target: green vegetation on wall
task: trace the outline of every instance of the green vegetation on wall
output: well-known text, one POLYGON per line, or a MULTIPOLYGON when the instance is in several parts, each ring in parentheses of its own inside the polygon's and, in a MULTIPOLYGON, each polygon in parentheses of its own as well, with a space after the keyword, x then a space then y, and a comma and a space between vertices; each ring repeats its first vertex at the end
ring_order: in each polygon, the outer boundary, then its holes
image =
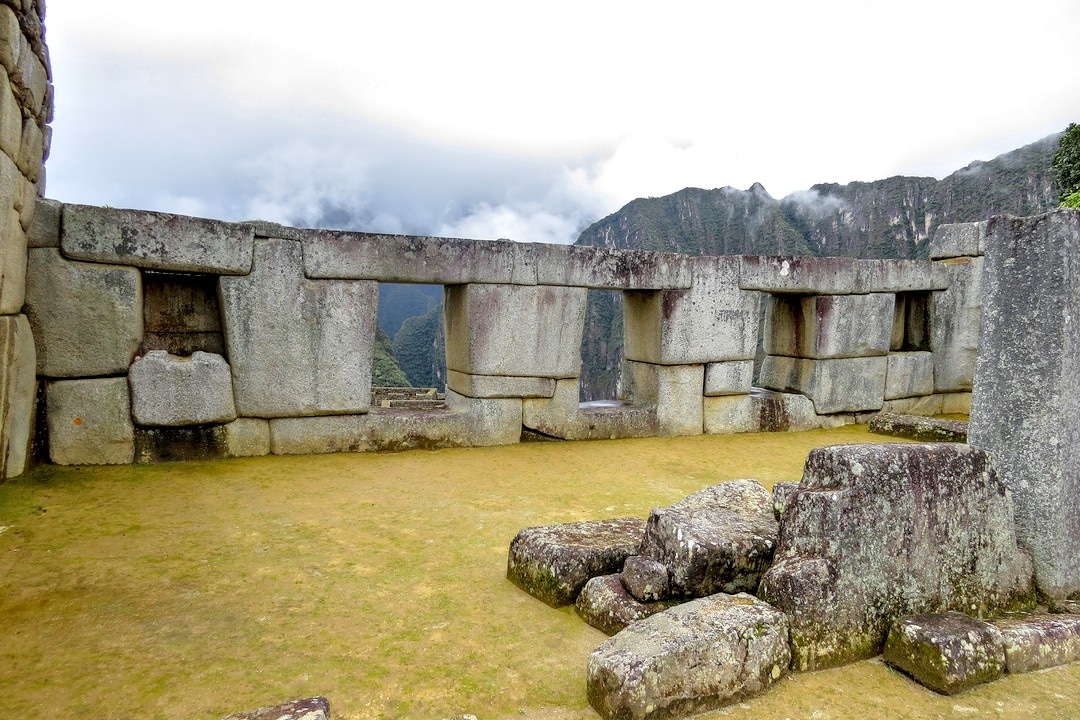
POLYGON ((1068 126, 1061 139, 1052 162, 1055 184, 1058 190, 1062 206, 1080 209, 1080 125, 1073 123, 1068 126))

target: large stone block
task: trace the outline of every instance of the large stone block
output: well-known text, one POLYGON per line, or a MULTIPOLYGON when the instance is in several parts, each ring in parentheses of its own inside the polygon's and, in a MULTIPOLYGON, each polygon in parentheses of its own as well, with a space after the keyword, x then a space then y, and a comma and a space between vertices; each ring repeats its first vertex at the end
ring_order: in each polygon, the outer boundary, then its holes
POLYGON ((519 441, 521 434, 522 403, 520 399, 476 399, 464 397, 447 389, 445 408, 430 410, 376 409, 367 414, 274 419, 270 421, 270 443, 273 454, 301 454, 444 448, 453 447, 478 447, 513 444, 519 441))
POLYGON ((521 253, 517 243, 506 241, 485 241, 430 237, 346 232, 323 230, 305 230, 303 234, 305 271, 308 278, 377 280, 383 282, 400 282, 438 284, 485 283, 511 283, 520 280, 522 284, 536 284, 535 268, 522 274, 517 268, 521 253))
POLYGON ((774 608, 746 594, 718 595, 694 600, 639 621, 602 643, 588 658, 587 693, 590 704, 606 720, 645 720, 683 717, 711 710, 763 692, 787 672, 790 656, 787 640, 787 618, 774 608))
POLYGON ((141 275, 136 268, 69 261, 63 258, 58 250, 50 248, 36 248, 29 251, 26 304, 26 313, 33 328, 37 347, 38 373, 47 377, 78 377, 125 374, 142 340, 143 310, 141 275))
POLYGON ((222 277, 219 282, 220 301, 238 415, 273 418, 358 413, 366 412, 370 406, 371 371, 376 323, 378 283, 355 281, 309 280, 304 277, 301 243, 285 240, 261 240, 256 243, 254 266, 250 275, 238 277, 222 277))
POLYGON ((788 293, 813 295, 832 294, 850 294, 856 291, 856 271, 857 261, 851 258, 792 256, 741 256, 740 286, 744 289, 764 291, 774 293, 788 293))
POLYGON ((0 414, 0 479, 18 476, 25 471, 30 453, 30 440, 34 421, 36 392, 37 388, 35 348, 30 326, 24 315, 0 317, 0 414))
POLYGON ((820 415, 844 412, 855 412, 880 409, 883 403, 888 361, 886 356, 858 358, 824 359, 810 359, 768 355, 764 360, 759 379, 760 385, 766 389, 804 394, 812 400, 816 411, 820 415))
POLYGON ((651 407, 655 409, 657 433, 662 436, 698 435, 703 432, 703 412, 702 407, 704 376, 704 365, 687 365, 671 366, 627 361, 624 365, 624 392, 634 405, 651 407))
POLYGON ((128 376, 132 401, 132 414, 136 423, 146 426, 181 426, 232 422, 237 416, 234 401, 230 367, 220 355, 198 352, 189 357, 181 357, 162 351, 151 351, 131 364, 128 376))
POLYGON ((934 393, 934 369, 933 354, 928 352, 897 352, 889 354, 884 399, 889 400, 930 395, 934 393))
POLYGON ((618 573, 627 557, 637 554, 645 524, 638 518, 626 517, 616 519, 587 521, 526 528, 518 532, 510 544, 507 567, 507 578, 519 587, 552 607, 558 607, 573 604, 584 586, 591 578, 618 573))
POLYGON ((705 380, 704 395, 711 397, 730 395, 742 395, 750 392, 752 385, 754 360, 744 360, 742 361, 734 361, 710 363, 705 366, 705 380))
POLYGON ((535 263, 537 282, 543 285, 562 285, 602 289, 628 290, 686 288, 691 286, 690 258, 684 255, 637 250, 536 243, 526 246, 535 263))
POLYGON ((657 411, 655 406, 641 406, 616 401, 598 402, 579 404, 579 381, 575 378, 557 380, 554 396, 550 398, 540 399, 527 398, 523 400, 522 423, 525 427, 548 436, 569 440, 604 439, 650 437, 658 435, 657 411))
POLYGON ((47 383, 46 394, 49 455, 52 462, 62 465, 96 465, 131 464, 134 458, 134 430, 130 413, 130 399, 127 378, 121 377, 56 381, 47 383))
POLYGON ((1017 547, 1012 500, 986 453, 964 444, 940 443, 833 446, 810 451, 800 487, 789 498, 782 520, 774 564, 762 578, 760 595, 790 617, 793 669, 804 670, 835 666, 880 653, 892 621, 911 614, 956 610, 982 615, 1013 608, 1027 608, 1034 604, 1030 558, 1017 547))
POLYGON ((949 420, 910 415, 880 413, 870 421, 868 429, 872 433, 901 437, 922 442, 950 442, 967 443, 967 423, 963 421, 949 420))
POLYGON ((693 285, 685 290, 625 292, 624 297, 625 357, 630 360, 660 364, 686 364, 753 359, 757 347, 760 313, 765 294, 739 289, 740 261, 738 257, 695 257, 689 259, 693 274, 693 285))
MULTIPOLYGON (((23 115, 12 89, 11 84, 6 77, 0 76, 0 129, 0 150, 9 157, 17 157, 21 147, 22 119, 23 115)), ((4 23, 0 20, 0 28, 4 23)))
POLYGON ((886 292, 862 295, 826 295, 804 296, 770 295, 764 331, 764 349, 767 354, 819 359, 864 357, 886 355, 890 349, 895 306, 895 295, 886 292))
POLYGON ((951 695, 999 678, 1005 669, 1005 647, 1001 634, 994 626, 958 612, 948 612, 913 616, 896 621, 889 632, 884 648, 884 658, 886 662, 898 668, 926 687, 939 693, 951 695))
POLYGON ((669 506, 653 509, 646 524, 639 555, 655 560, 668 568, 671 594, 675 596, 701 597, 717 593, 755 592, 762 574, 770 565, 778 531, 777 521, 774 516, 771 493, 755 480, 742 479, 729 481, 702 489, 669 506))
POLYGON ((27 233, 28 247, 60 247, 60 229, 63 204, 55 200, 39 198, 36 203, 33 222, 27 233))
POLYGON ((1020 542, 1032 552, 1038 588, 1055 601, 1080 596, 1080 385, 1080 267, 1075 260, 1080 253, 1080 210, 1062 210, 1031 218, 994 217, 987 229, 984 310, 969 429, 969 443, 990 452, 1014 495, 1020 542))
POLYGON ((580 350, 584 321, 586 288, 479 284, 447 286, 445 301, 447 366, 449 370, 475 375, 526 377, 571 378, 580 375, 581 359, 580 350))
POLYGON ((951 279, 948 291, 933 293, 930 304, 930 348, 934 356, 935 393, 971 391, 979 343, 979 329, 983 306, 983 279, 984 257, 972 258, 959 258, 942 262, 951 279))
POLYGON ((128 265, 155 270, 240 275, 251 271, 254 231, 250 225, 226 222, 164 213, 69 204, 64 206, 61 239, 62 252, 69 258, 107 263, 128 265))
POLYGON ((985 237, 987 226, 986 222, 962 223, 945 224, 938 227, 930 243, 929 255, 932 260, 936 260, 960 257, 975 257, 983 255, 985 251, 985 237))
POLYGON ((890 259, 861 259, 856 261, 856 276, 854 286, 854 293, 890 293, 938 290, 945 290, 948 285, 948 277, 937 264, 926 261, 890 259))

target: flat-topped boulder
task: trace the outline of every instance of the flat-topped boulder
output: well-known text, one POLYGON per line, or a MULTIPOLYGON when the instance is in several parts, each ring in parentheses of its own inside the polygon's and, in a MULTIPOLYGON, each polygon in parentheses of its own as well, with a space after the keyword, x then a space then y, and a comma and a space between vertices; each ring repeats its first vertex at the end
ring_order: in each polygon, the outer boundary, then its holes
POLYGON ((779 526, 773 512, 771 493, 755 480, 740 479, 714 485, 692 494, 672 505, 653 509, 647 522, 640 554, 664 564, 670 572, 670 591, 673 596, 701 597, 717 593, 755 592, 761 576, 771 562, 779 526))
POLYGON ((234 401, 230 368, 221 355, 197 351, 189 357, 181 357, 162 351, 152 351, 132 363, 128 377, 131 391, 132 413, 136 423, 145 426, 176 426, 232 422, 237 416, 234 401))
POLYGON ((605 720, 643 720, 682 717, 711 710, 763 692, 788 671, 790 655, 787 639, 787 618, 773 607, 747 594, 730 595, 718 594, 682 604, 629 625, 595 649, 588 660, 587 691, 590 704, 605 720))
POLYGON ((1012 499, 985 451, 955 443, 844 445, 811 450, 800 486, 788 496, 774 562, 761 581, 760 596, 786 613, 790 619, 794 670, 829 668, 879 654, 892 622, 907 615, 958 610, 985 615, 1010 609, 1031 609, 1035 599, 1030 558, 1018 548, 1012 499))
POLYGON ((626 588, 619 575, 613 574, 595 577, 589 580, 579 594, 575 606, 578 613, 585 622, 609 635, 614 635, 631 623, 645 618, 673 607, 678 601, 667 600, 643 602, 636 599, 626 588))
POLYGON ((526 528, 518 532, 510 544, 507 568, 507 578, 520 588, 553 607, 558 607, 573 604, 584 586, 593 577, 618 573, 627 557, 638 553, 645 524, 640 518, 624 518, 578 522, 526 528))
POLYGON ((958 612, 918 615, 897 620, 891 628, 884 647, 884 658, 887 663, 898 668, 926 687, 939 693, 951 695, 999 678, 1005 669, 1005 644, 1001 634, 994 626, 958 612))
POLYGON ((871 433, 895 436, 925 442, 949 442, 966 443, 968 422, 911 415, 903 415, 887 413, 881 413, 872 418, 868 428, 871 433))
POLYGON ((1068 663, 1080 661, 1080 614, 1035 614, 1026 617, 998 619, 992 622, 1004 637, 1006 670, 1010 673, 1019 673, 1045 669, 1068 663))

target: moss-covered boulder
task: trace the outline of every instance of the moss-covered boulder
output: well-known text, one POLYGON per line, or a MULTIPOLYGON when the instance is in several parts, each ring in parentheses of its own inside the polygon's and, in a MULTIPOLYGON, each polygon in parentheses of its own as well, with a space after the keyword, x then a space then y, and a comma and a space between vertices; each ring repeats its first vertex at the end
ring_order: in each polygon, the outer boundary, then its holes
POLYGON ((627 556, 637 554, 645 523, 639 518, 624 518, 590 521, 526 528, 520 531, 510 544, 506 577, 522 589, 551 606, 558 607, 573 604, 584 586, 593 577, 620 572, 627 556))
POLYGON ((578 596, 575 606, 578 613, 585 622, 609 635, 614 635, 633 622, 640 620, 673 607, 678 601, 666 600, 660 601, 642 602, 634 598, 626 588, 619 575, 614 574, 595 577, 589 580, 578 596))

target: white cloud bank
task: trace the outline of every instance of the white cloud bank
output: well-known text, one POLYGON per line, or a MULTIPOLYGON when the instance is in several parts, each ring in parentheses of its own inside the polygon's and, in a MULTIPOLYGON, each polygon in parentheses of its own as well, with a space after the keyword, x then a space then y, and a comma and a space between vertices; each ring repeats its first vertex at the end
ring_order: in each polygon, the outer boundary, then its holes
POLYGON ((66 201, 143 207, 234 219, 259 217, 298 224, 327 223, 381 231, 570 243, 582 228, 636 197, 664 195, 688 186, 745 188, 758 181, 777 197, 819 182, 871 180, 895 174, 943 175, 976 159, 987 159, 1080 121, 1080 10, 1072 0, 871 3, 838 1, 738 4, 679 0, 666 4, 608 0, 505 3, 483 1, 334 4, 330 11, 290 3, 245 0, 148 3, 143 0, 50 0, 47 25, 57 87, 54 151, 49 164, 49 195, 66 201))

